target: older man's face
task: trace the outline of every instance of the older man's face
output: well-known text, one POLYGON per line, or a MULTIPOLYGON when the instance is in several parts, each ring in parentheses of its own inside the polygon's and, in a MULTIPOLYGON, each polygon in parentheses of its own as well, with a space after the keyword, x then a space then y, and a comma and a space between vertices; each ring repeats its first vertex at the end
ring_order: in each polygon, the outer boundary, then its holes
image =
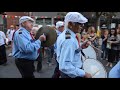
POLYGON ((64 26, 62 26, 57 29, 61 32, 65 31, 64 30, 64 26))
POLYGON ((26 29, 30 31, 32 30, 33 26, 34 23, 31 21, 26 21, 23 23, 26 29))
POLYGON ((80 33, 82 28, 83 28, 83 25, 76 22, 72 22, 70 25, 71 28, 72 26, 71 30, 72 29, 74 33, 80 33))
POLYGON ((31 34, 32 34, 36 35, 37 31, 34 29, 31 30, 31 34))

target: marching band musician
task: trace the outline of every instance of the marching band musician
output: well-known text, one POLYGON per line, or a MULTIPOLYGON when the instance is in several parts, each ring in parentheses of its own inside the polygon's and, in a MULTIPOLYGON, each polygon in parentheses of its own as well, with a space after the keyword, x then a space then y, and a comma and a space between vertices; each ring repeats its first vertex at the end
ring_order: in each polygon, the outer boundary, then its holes
MULTIPOLYGON (((56 52, 57 48, 57 43, 55 43, 54 46, 55 55, 56 65, 54 72, 54 75, 53 73, 52 78, 59 78, 60 77, 59 66, 59 65, 56 59, 57 55, 57 50, 56 52)), ((57 34, 57 38, 64 30, 64 22, 63 21, 59 21, 56 23, 56 27, 57 31, 56 29, 57 34)))
POLYGON ((12 53, 14 58, 15 56, 15 63, 22 76, 22 78, 34 78, 34 73, 33 75, 34 69, 34 62, 37 58, 39 54, 38 51, 39 47, 40 49, 41 42, 46 40, 46 39, 45 35, 41 35, 38 40, 35 41, 33 40, 31 34, 30 36, 30 31, 31 31, 33 27, 34 21, 31 17, 25 16, 24 16, 20 18, 19 21, 20 27, 15 33, 13 39, 13 49, 12 53))
POLYGON ((110 70, 108 78, 120 78, 120 61, 110 70))
POLYGON ((81 14, 77 12, 69 12, 65 17, 65 30, 61 33, 63 34, 60 34, 57 40, 57 60, 59 64, 59 68, 61 76, 61 78, 82 78, 82 77, 86 78, 90 78, 92 77, 91 74, 90 74, 86 72, 82 69, 82 63, 83 65, 81 58, 81 47, 82 49, 87 47, 89 47, 87 46, 91 43, 90 42, 86 42, 86 43, 80 46, 79 45, 76 35, 76 33, 78 33, 83 23, 86 23, 88 20, 81 14))
POLYGON ((8 65, 5 63, 7 63, 6 50, 5 44, 6 42, 6 37, 4 32, 0 30, 0 65, 8 65))

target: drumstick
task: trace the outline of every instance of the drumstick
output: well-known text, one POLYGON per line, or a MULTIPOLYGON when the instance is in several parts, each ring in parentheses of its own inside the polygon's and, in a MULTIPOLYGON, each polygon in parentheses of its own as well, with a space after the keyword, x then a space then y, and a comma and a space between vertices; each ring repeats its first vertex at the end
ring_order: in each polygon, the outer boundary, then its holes
POLYGON ((97 70, 93 75, 92 73, 92 77, 96 75, 100 70, 97 70))
POLYGON ((94 47, 96 46, 91 45, 90 46, 99 51, 102 53, 104 52, 98 48, 94 47))
MULTIPOLYGON (((97 49, 94 45, 90 44, 92 45, 89 44, 90 46, 99 51, 102 53, 104 52, 98 48, 97 49)), ((91 40, 87 40, 85 43, 88 41, 89 41, 91 40)))
POLYGON ((89 59, 89 55, 88 57, 85 57, 85 59, 83 63, 85 62, 85 60, 89 59))

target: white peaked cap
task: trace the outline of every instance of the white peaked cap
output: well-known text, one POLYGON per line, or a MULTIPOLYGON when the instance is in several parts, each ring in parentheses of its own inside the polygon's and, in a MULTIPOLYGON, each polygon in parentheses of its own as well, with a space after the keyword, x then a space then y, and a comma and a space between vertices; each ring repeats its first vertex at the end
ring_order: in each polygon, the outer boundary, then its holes
POLYGON ((22 16, 19 20, 19 24, 20 24, 24 22, 29 20, 33 22, 34 22, 34 19, 30 18, 32 17, 26 16, 22 16))
POLYGON ((88 22, 88 19, 84 17, 81 13, 77 12, 71 12, 67 13, 67 15, 65 17, 65 24, 67 22, 71 22, 69 21, 73 22, 77 22, 82 24, 88 22))
POLYGON ((64 26, 64 22, 63 21, 59 21, 56 23, 56 27, 58 30, 59 27, 64 26))

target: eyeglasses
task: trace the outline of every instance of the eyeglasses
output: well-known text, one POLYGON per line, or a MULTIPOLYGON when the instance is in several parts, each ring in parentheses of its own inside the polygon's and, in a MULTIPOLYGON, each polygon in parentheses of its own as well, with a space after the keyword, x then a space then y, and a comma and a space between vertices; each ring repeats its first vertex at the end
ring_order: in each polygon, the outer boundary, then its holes
POLYGON ((61 26, 59 27, 63 27, 65 26, 61 26))
POLYGON ((74 22, 76 26, 77 25, 80 25, 82 27, 85 25, 83 24, 78 22, 74 22))
POLYGON ((34 24, 34 22, 29 20, 28 22, 31 24, 34 24))

